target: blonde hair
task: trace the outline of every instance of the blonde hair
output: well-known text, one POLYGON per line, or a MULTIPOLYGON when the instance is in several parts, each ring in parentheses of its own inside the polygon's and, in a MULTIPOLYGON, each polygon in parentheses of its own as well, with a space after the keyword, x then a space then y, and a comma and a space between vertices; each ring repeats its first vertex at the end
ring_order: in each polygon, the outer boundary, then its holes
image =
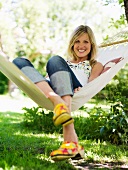
POLYGON ((86 33, 88 34, 91 45, 91 50, 89 54, 88 55, 88 59, 90 63, 91 67, 93 67, 96 62, 95 57, 96 59, 97 53, 97 46, 94 34, 92 30, 89 26, 87 26, 81 25, 77 27, 72 34, 70 38, 67 53, 68 51, 68 56, 73 59, 76 60, 78 59, 76 58, 78 58, 73 49, 75 41, 77 40, 79 36, 84 35, 82 34, 86 33))

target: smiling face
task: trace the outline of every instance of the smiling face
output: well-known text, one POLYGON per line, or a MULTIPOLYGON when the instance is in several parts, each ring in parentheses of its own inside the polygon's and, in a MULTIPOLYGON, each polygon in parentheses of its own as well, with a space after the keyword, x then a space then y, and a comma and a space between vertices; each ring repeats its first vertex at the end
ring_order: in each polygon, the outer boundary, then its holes
POLYGON ((68 57, 68 59, 72 62, 76 63, 81 62, 87 59, 92 67, 94 65, 96 61, 97 51, 97 46, 94 34, 92 30, 89 26, 85 25, 80 25, 75 29, 71 35, 69 42, 67 51, 68 57))
POLYGON ((87 33, 83 33, 82 35, 77 38, 74 44, 74 47, 73 48, 74 52, 78 58, 78 60, 81 60, 79 61, 83 60, 87 60, 88 58, 88 54, 90 53, 91 49, 91 43, 89 37, 87 33))

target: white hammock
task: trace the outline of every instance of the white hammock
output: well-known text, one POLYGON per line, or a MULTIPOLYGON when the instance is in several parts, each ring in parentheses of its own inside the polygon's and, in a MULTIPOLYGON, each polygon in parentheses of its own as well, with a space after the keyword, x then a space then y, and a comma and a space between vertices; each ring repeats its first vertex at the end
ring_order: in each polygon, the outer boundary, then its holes
MULTIPOLYGON (((107 85, 110 80, 114 77, 121 68, 125 66, 125 65, 128 61, 128 42, 124 42, 126 43, 118 44, 101 48, 99 48, 99 52, 98 54, 99 58, 99 62, 101 59, 105 63, 117 58, 122 58, 122 60, 116 64, 112 64, 111 68, 89 83, 83 87, 78 92, 74 94, 72 102, 72 111, 74 111, 78 109, 94 96, 107 85)), ((53 110, 53 105, 50 100, 46 98, 39 88, 27 77, 12 63, 8 60, 6 58, 3 53, 0 53, 0 69, 2 73, 6 76, 12 81, 23 91, 35 102, 40 106, 49 110, 53 110)))

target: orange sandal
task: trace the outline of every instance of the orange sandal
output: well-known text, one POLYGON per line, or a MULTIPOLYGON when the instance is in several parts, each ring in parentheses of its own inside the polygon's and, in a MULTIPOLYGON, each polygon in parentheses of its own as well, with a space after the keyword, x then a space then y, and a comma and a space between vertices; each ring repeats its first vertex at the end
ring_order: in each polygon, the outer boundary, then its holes
POLYGON ((58 104, 54 109, 54 113, 53 120, 55 126, 57 126, 61 124, 61 125, 65 126, 74 122, 73 118, 70 116, 67 106, 63 103, 58 104))
POLYGON ((58 150, 56 150, 52 152, 51 153, 50 155, 52 160, 56 161, 60 161, 65 160, 70 158, 75 159, 80 159, 84 158, 84 148, 81 146, 77 144, 79 143, 73 142, 63 142, 63 143, 58 150))

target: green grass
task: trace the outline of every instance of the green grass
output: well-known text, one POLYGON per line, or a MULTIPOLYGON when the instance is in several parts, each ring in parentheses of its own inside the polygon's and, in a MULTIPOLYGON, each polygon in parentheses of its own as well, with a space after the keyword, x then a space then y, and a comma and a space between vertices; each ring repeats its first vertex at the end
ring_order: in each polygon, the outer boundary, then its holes
POLYGON ((128 164, 128 147, 124 145, 117 146, 109 143, 103 142, 104 143, 88 140, 80 140, 80 144, 84 145, 85 151, 85 159, 78 161, 72 161, 70 160, 58 162, 53 162, 49 156, 51 151, 58 148, 62 142, 62 138, 61 134, 47 134, 36 131, 31 129, 24 126, 23 121, 23 114, 17 113, 7 112, 3 112, 5 113, 0 113, 0 170, 65 170, 84 169, 87 167, 90 169, 109 169, 112 167, 119 170, 121 166, 128 164))

